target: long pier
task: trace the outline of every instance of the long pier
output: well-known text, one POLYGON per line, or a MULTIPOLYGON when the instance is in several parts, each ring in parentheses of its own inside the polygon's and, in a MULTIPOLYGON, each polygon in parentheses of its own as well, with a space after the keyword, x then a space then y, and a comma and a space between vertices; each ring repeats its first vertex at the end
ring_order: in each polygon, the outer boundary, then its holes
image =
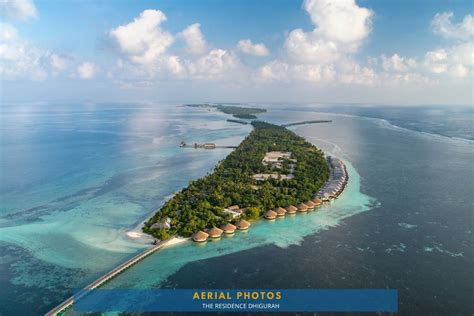
POLYGON ((326 123, 330 123, 333 121, 331 120, 313 120, 311 121, 307 121, 297 122, 284 124, 280 125, 283 127, 287 127, 299 125, 311 124, 326 123))
POLYGON ((236 146, 217 145, 213 143, 208 143, 200 144, 196 143, 192 144, 188 144, 184 142, 181 142, 180 147, 183 148, 190 148, 199 149, 197 148, 204 149, 208 149, 225 148, 229 148, 234 149, 238 147, 236 146))
POLYGON ((99 278, 87 286, 81 291, 76 295, 69 298, 45 314, 45 316, 55 316, 72 306, 75 300, 77 301, 85 295, 87 295, 89 291, 99 287, 105 283, 119 274, 145 258, 159 249, 165 246, 167 242, 175 236, 170 238, 150 247, 128 260, 118 266, 109 272, 99 278))

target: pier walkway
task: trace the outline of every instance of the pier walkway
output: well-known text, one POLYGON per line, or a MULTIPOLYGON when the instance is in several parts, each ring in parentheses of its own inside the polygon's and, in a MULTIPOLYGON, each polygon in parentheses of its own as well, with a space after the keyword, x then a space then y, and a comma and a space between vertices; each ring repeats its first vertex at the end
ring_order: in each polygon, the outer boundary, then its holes
POLYGON ((116 276, 133 265, 144 259, 144 258, 161 248, 165 246, 167 241, 175 237, 172 237, 169 239, 161 242, 148 248, 142 252, 121 264, 115 268, 87 286, 80 292, 74 296, 69 298, 45 314, 47 316, 55 316, 73 305, 74 301, 79 299, 85 295, 91 290, 97 288, 116 276))

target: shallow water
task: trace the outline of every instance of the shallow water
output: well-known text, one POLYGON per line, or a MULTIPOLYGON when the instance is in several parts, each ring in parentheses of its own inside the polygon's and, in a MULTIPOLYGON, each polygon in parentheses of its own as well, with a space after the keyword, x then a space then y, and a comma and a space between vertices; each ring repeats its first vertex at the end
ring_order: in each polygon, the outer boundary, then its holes
POLYGON ((0 271, 2 275, 2 286, 0 290, 0 314, 31 314, 31 309, 18 304, 19 298, 27 296, 29 301, 44 311, 70 294, 71 289, 83 286, 103 273, 147 246, 143 241, 128 238, 125 232, 140 228, 140 223, 170 195, 186 185, 188 181, 205 175, 221 159, 229 153, 229 149, 203 150, 184 149, 177 147, 181 141, 198 142, 211 141, 223 144, 238 144, 248 133, 251 127, 226 123, 224 114, 216 112, 206 112, 174 106, 103 105, 99 107, 88 105, 37 105, 29 107, 2 107, 0 168, 1 172, 0 191, 1 204, 0 221, 0 271))

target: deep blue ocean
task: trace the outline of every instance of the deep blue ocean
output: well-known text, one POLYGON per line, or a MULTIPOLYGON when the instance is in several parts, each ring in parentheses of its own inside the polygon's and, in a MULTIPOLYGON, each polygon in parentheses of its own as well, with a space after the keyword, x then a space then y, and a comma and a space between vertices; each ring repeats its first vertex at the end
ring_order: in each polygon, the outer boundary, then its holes
MULTIPOLYGON (((402 315, 472 315, 474 308, 472 301, 474 285, 472 224, 474 183, 474 138, 472 108, 443 107, 275 106, 263 105, 270 110, 259 118, 276 124, 315 119, 331 119, 333 123, 297 126, 290 128, 327 152, 345 160, 350 169, 351 185, 337 202, 323 210, 273 224, 259 223, 247 234, 199 247, 189 242, 156 253, 110 282, 109 287, 222 288, 390 288, 399 290, 399 308, 402 315)), ((237 145, 250 131, 252 127, 226 122, 229 116, 218 112, 166 104, 10 104, 0 106, 0 315, 37 315, 45 312, 70 295, 73 289, 82 287, 113 267, 146 247, 147 239, 138 235, 141 224, 165 200, 192 180, 204 175, 229 153, 229 149, 207 150, 182 149, 177 146, 182 141, 237 145)))

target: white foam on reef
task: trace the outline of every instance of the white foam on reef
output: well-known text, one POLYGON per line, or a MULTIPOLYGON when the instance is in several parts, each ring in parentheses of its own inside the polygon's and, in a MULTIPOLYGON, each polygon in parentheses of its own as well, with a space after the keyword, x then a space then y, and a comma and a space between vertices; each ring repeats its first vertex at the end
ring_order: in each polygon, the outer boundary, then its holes
POLYGON ((260 220, 252 223, 250 230, 243 232, 238 231, 232 236, 223 236, 219 241, 209 241, 203 244, 190 241, 160 250, 142 262, 134 266, 105 285, 108 288, 140 288, 155 287, 161 282, 174 273, 187 263, 238 252, 257 247, 268 245, 275 245, 282 248, 300 244, 306 236, 337 226, 346 218, 369 210, 377 204, 374 199, 360 192, 360 176, 350 162, 340 156, 346 165, 350 179, 347 187, 341 196, 330 204, 325 205, 317 210, 306 214, 298 214, 273 221, 260 220))

